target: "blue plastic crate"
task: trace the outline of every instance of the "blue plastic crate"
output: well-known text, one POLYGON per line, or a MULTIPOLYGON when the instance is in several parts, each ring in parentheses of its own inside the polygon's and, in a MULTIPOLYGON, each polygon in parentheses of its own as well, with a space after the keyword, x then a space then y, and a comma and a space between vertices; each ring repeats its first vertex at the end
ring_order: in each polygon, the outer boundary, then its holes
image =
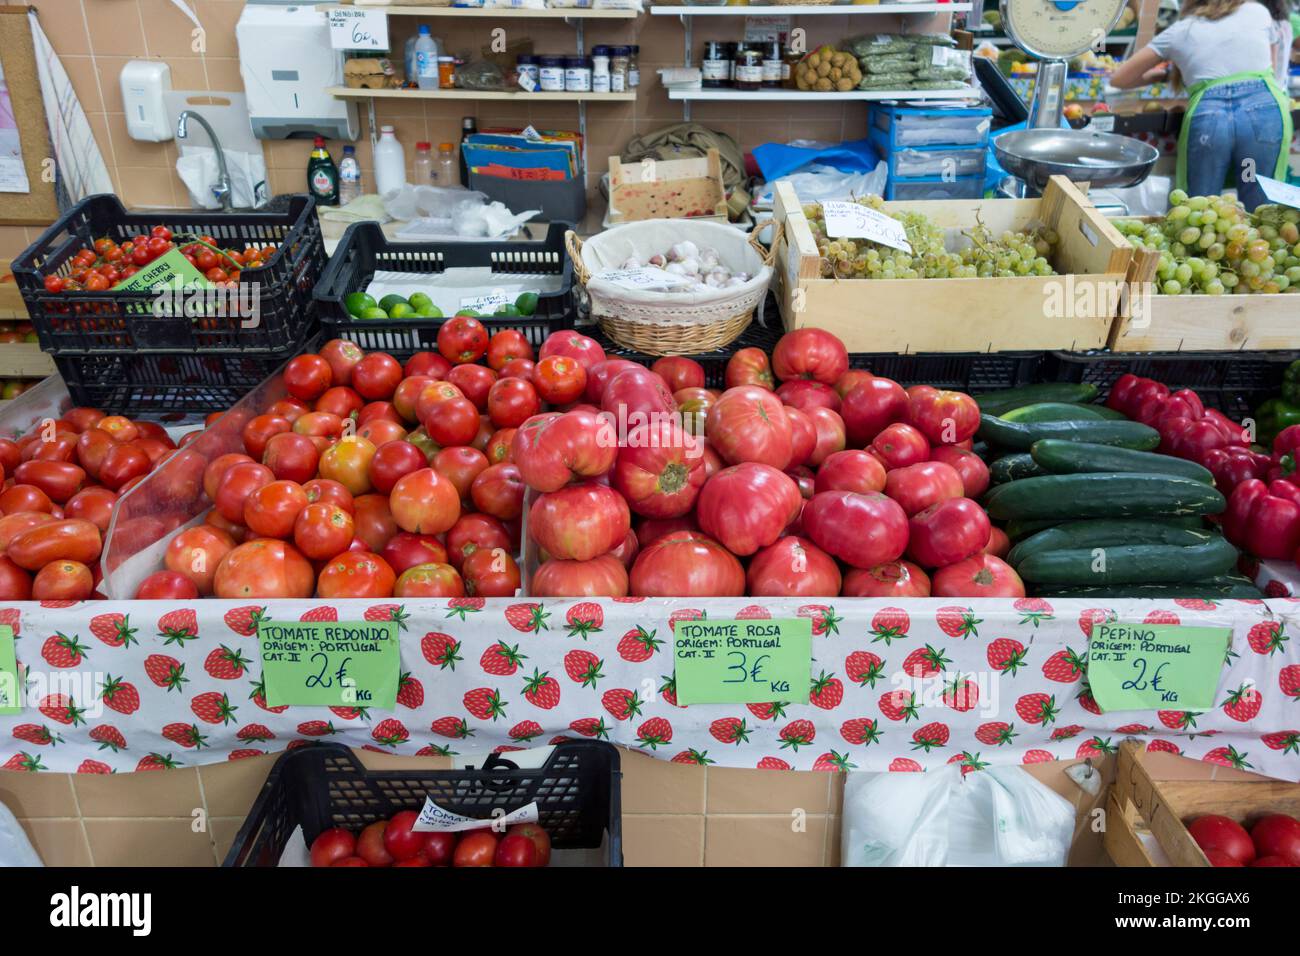
POLYGON ((880 104, 873 107, 869 122, 870 131, 882 133, 886 152, 902 147, 951 146, 987 146, 993 113, 989 107, 956 107, 950 108, 910 107, 891 104, 880 104))
POLYGON ((984 178, 982 174, 968 177, 947 178, 940 176, 905 178, 895 178, 891 177, 886 187, 884 198, 889 201, 947 200, 960 199, 979 199, 983 196, 984 178))
POLYGON ((886 134, 873 128, 870 137, 872 145, 887 162, 889 179, 934 176, 964 177, 984 175, 987 158, 987 147, 976 146, 897 147, 891 150, 887 147, 886 134))

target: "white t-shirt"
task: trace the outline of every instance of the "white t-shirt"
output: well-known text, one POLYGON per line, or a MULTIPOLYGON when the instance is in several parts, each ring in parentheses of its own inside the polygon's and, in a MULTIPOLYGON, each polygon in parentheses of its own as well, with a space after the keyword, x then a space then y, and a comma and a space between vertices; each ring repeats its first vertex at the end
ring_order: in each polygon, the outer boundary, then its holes
MULTIPOLYGON (((1161 56, 1173 62, 1180 72, 1184 86, 1189 88, 1200 81, 1216 79, 1239 73, 1266 70, 1275 71, 1274 50, 1284 43, 1283 27, 1289 25, 1274 21, 1266 8, 1253 0, 1247 0, 1236 11, 1216 21, 1194 16, 1181 19, 1153 38, 1149 46, 1161 56)), ((1281 57, 1284 71, 1288 57, 1281 57)))

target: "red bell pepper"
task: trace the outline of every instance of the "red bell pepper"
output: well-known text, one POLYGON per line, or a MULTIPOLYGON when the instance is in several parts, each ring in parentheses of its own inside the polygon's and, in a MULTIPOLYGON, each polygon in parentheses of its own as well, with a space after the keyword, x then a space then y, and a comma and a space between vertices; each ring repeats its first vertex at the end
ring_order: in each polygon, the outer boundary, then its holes
POLYGON ((1231 542, 1261 558, 1291 558, 1300 546, 1300 488, 1290 485, 1290 490, 1280 486, 1290 482, 1278 482, 1278 488, 1285 496, 1273 494, 1270 487, 1257 479, 1249 479, 1236 486, 1231 495, 1222 523, 1225 536, 1231 542), (1293 489, 1296 498, 1291 497, 1293 489))
POLYGON ((1273 453, 1275 461, 1285 454, 1293 454, 1300 446, 1300 425, 1291 425, 1281 431, 1275 438, 1273 444, 1273 453))
POLYGON ((1264 477, 1252 454, 1244 448, 1232 446, 1209 449, 1200 461, 1214 476, 1216 486, 1225 496, 1230 495, 1236 486, 1250 479, 1258 479, 1264 477))
POLYGON ((1182 389, 1170 395, 1170 402, 1176 401, 1187 406, 1189 410, 1188 417, 1198 421, 1205 413, 1204 405, 1196 392, 1190 389, 1182 389))
POLYGON ((1131 417, 1132 403, 1132 395, 1137 386, 1145 380, 1131 373, 1124 373, 1112 386, 1107 398, 1106 406, 1110 408, 1121 412, 1127 416, 1131 417))
POLYGON ((1148 425, 1153 424, 1162 412, 1164 404, 1170 393, 1167 386, 1150 379, 1144 379, 1134 388, 1130 397, 1131 409, 1128 413, 1131 418, 1148 425))

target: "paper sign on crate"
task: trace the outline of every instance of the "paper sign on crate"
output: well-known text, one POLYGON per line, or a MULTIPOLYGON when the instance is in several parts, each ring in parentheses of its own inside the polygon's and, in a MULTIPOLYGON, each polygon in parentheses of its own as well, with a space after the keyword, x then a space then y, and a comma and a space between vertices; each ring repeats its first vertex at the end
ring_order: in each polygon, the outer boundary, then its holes
POLYGON ((826 201, 821 204, 826 232, 830 238, 862 238, 910 253, 912 249, 907 239, 905 228, 901 222, 874 209, 855 202, 843 201, 826 201))
POLYGON ((1088 653, 1087 676, 1094 698, 1103 711, 1158 710, 1204 711, 1214 709, 1218 684, 1232 632, 1230 628, 1223 628, 1125 623, 1093 624, 1088 653))
POLYGON ((447 810, 436 804, 426 795, 426 801, 411 829, 416 832, 460 832, 478 829, 494 828, 500 831, 511 825, 538 822, 539 810, 537 803, 533 802, 508 813, 494 811, 495 815, 487 819, 473 818, 447 810))
POLYGON ((337 50, 388 50, 389 46, 387 14, 383 10, 356 8, 331 8, 328 13, 331 47, 337 50))
POLYGON ((613 269, 598 271, 591 277, 629 289, 638 290, 667 290, 691 284, 690 278, 653 267, 643 267, 632 269, 613 269))
POLYGON ((776 700, 802 699, 807 696, 811 675, 811 621, 806 618, 759 620, 678 621, 674 626, 673 641, 677 700, 684 704, 711 703, 761 703, 776 700))
POLYGON ((22 709, 22 686, 19 680, 16 662, 13 628, 9 626, 0 626, 0 714, 19 714, 22 709))
POLYGON ((261 620, 257 628, 262 661, 266 700, 269 705, 352 706, 391 710, 395 705, 400 673, 398 622, 306 622, 261 620))
POLYGON ((1267 199, 1272 202, 1300 209, 1300 188, 1268 177, 1256 175, 1256 179, 1267 199))
POLYGON ((502 291, 493 292, 469 297, 465 297, 460 300, 460 311, 469 310, 482 314, 493 314, 500 306, 513 304, 516 299, 502 291))

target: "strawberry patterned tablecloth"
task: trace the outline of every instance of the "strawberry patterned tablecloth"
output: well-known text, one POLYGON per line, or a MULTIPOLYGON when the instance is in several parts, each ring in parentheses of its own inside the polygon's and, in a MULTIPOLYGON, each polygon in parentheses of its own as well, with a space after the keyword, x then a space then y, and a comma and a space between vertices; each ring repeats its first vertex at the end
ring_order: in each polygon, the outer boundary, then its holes
POLYGON ((1112 752, 1126 736, 1141 737, 1149 748, 1300 781, 1300 638, 1300 605, 1294 601, 1124 601, 1103 605, 1080 601, 915 599, 900 604, 870 599, 842 599, 830 604, 772 598, 759 607, 743 599, 589 601, 454 600, 371 602, 272 601, 266 606, 209 600, 178 607, 164 602, 97 602, 58 607, 30 603, 0 608, 0 622, 14 626, 18 659, 27 669, 27 706, 20 715, 0 716, 0 766, 12 771, 126 772, 214 762, 292 747, 319 738, 405 755, 516 749, 562 737, 598 737, 675 762, 781 769, 915 771, 959 761, 970 767, 1084 757, 1112 752), (395 711, 312 707, 268 708, 262 695, 254 622, 262 614, 275 619, 400 620, 402 683, 395 711), (1120 620, 1233 627, 1233 639, 1212 711, 1100 713, 1082 672, 1092 623, 1113 616, 1120 620), (676 705, 670 639, 677 620, 806 615, 814 621, 811 691, 803 699, 748 705, 676 705))
POLYGON ((1293 596, 1300 592, 1300 570, 1294 562, 1277 560, 1255 561, 1247 570, 1251 572, 1256 584, 1266 596, 1272 598, 1293 596))

